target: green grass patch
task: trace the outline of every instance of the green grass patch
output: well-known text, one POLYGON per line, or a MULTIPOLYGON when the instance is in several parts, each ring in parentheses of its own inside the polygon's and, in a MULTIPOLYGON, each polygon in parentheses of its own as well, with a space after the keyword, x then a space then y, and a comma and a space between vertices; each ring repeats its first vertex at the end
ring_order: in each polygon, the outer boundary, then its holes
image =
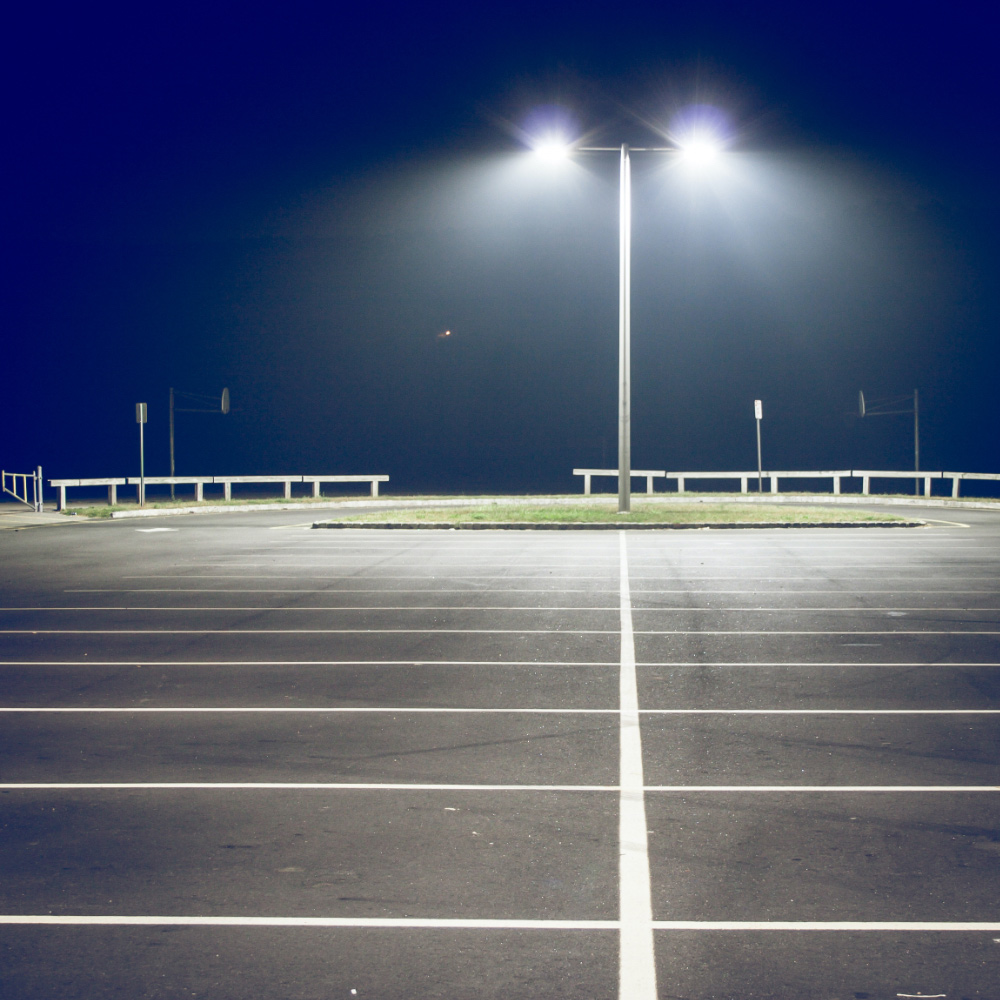
POLYGON ((618 513, 616 504, 585 504, 519 505, 498 503, 480 506, 371 511, 338 519, 347 522, 431 523, 449 524, 482 522, 537 523, 804 523, 904 521, 908 519, 894 515, 843 508, 819 508, 778 505, 727 503, 675 503, 644 502, 628 513, 618 513))
POLYGON ((336 502, 351 503, 371 499, 367 494, 362 496, 314 497, 295 497, 288 499, 279 496, 248 498, 238 497, 228 500, 222 498, 207 500, 199 502, 192 499, 182 499, 148 502, 141 508, 135 503, 68 507, 66 513, 95 518, 110 518, 112 513, 124 511, 136 511, 140 509, 179 509, 225 507, 251 505, 306 505, 336 502))

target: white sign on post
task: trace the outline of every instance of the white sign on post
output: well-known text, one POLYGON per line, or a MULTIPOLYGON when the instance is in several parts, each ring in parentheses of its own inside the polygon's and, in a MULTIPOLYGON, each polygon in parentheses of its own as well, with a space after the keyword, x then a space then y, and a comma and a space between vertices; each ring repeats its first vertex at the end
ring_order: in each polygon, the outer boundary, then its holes
POLYGON ((758 399, 754 401, 754 405, 755 417, 758 420, 762 419, 762 401, 758 399))

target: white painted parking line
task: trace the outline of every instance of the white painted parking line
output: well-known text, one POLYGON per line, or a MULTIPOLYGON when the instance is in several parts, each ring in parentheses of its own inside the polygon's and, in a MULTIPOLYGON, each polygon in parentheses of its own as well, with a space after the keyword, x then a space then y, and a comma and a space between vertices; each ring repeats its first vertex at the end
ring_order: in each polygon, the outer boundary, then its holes
POLYGON ((994 922, 887 921, 663 921, 654 921, 655 930, 730 931, 805 931, 850 932, 993 932, 1000 930, 1000 923, 994 922))
MULTIPOLYGON (((792 793, 801 794, 1000 793, 1000 786, 982 785, 914 785, 910 786, 856 785, 776 785, 760 786, 738 785, 657 785, 635 786, 630 779, 626 809, 626 791, 622 785, 492 784, 261 782, 1 782, 0 791, 162 790, 299 791, 357 791, 581 792, 586 793, 618 792, 623 806, 621 822, 628 825, 627 838, 621 842, 621 899, 639 907, 630 909, 630 924, 640 937, 643 917, 640 864, 635 860, 645 847, 646 833, 635 828, 636 802, 643 802, 643 818, 645 814, 643 793, 724 794, 759 794, 792 793)), ((645 868, 648 874, 648 855, 645 868)))
POLYGON ((620 556, 620 604, 621 626, 620 681, 620 786, 619 807, 620 897, 619 1000, 656 1000, 657 995, 654 945, 652 927, 651 884, 648 851, 640 720, 629 585, 629 572, 626 533, 622 530, 619 534, 620 556))
POLYGON ((1000 662, 982 661, 819 661, 688 661, 674 661, 639 661, 638 667, 732 667, 736 668, 759 667, 775 667, 814 668, 821 667, 872 668, 949 668, 1000 667, 1000 662))
MULTIPOLYGON (((396 707, 342 706, 334 707, 240 706, 207 707, 203 706, 133 707, 96 706, 84 707, 0 707, 0 713, 15 714, 86 714, 90 713, 151 714, 237 714, 241 713, 310 714, 469 714, 620 715, 620 709, 604 708, 524 708, 462 707, 396 707)), ((802 716, 984 716, 1000 715, 1000 709, 841 709, 831 708, 809 709, 680 709, 638 709, 639 715, 802 716)))
MULTIPOLYGON (((484 594, 494 592, 487 588, 395 588, 350 589, 333 587, 319 588, 279 588, 267 587, 245 588, 202 588, 180 587, 176 588, 102 588, 66 589, 62 593, 97 594, 209 593, 216 594, 316 594, 342 595, 363 594, 484 594)), ((848 593, 841 589, 796 589, 794 594, 836 595, 853 599, 859 595, 907 594, 964 596, 969 595, 996 595, 1000 590, 999 586, 989 590, 909 590, 894 588, 873 590, 853 589, 848 593)), ((684 595, 707 594, 720 595, 743 594, 757 596, 767 594, 785 594, 788 590, 755 588, 753 589, 650 589, 632 588, 632 595, 684 595)), ((502 593, 521 594, 548 594, 556 590, 560 593, 601 594, 614 592, 600 588, 569 588, 560 586, 543 588, 503 588, 502 593)))
MULTIPOLYGON (((618 662, 599 661, 489 660, 221 660, 167 660, 135 659, 114 661, 89 659, 62 661, 36 659, 0 661, 0 666, 25 666, 29 667, 66 666, 134 667, 153 666, 256 666, 355 667, 403 666, 416 667, 485 666, 572 668, 577 667, 618 667, 618 662)), ((650 667, 807 668, 811 669, 833 667, 894 669, 903 668, 1000 668, 1000 662, 982 661, 929 662, 877 661, 698 661, 637 661, 637 667, 644 668, 650 667)))
MULTIPOLYGON (((387 606, 379 605, 357 606, 235 606, 141 606, 66 606, 30 607, 1 607, 0 612, 84 611, 88 612, 103 611, 130 612, 160 611, 181 612, 224 612, 228 611, 249 612, 290 612, 313 611, 342 612, 403 612, 407 611, 436 612, 460 611, 521 612, 619 612, 619 607, 575 606, 563 607, 541 606, 461 606, 449 605, 427 606, 387 606)), ((675 610, 671 609, 647 609, 652 610, 675 610)))
POLYGON ((268 628, 252 629, 230 628, 203 628, 185 629, 163 628, 144 629, 126 628, 77 629, 0 629, 0 635, 154 635, 189 634, 385 634, 428 634, 448 633, 471 634, 582 634, 618 635, 617 630, 545 629, 428 628, 268 628))
MULTIPOLYGON (((227 605, 207 606, 164 606, 142 605, 116 606, 36 606, 0 607, 0 613, 31 612, 95 612, 102 611, 125 612, 163 611, 176 612, 298 612, 315 611, 338 612, 466 612, 619 612, 619 607, 587 605, 565 606, 531 605, 379 605, 359 605, 231 606, 227 605)), ((891 607, 738 607, 689 607, 677 605, 668 607, 633 607, 633 614, 686 614, 690 613, 789 614, 833 613, 863 616, 871 614, 947 613, 951 614, 982 613, 1000 614, 1000 607, 925 607, 913 606, 891 607)))
POLYGON ((75 713, 80 714, 94 713, 147 714, 236 714, 241 713, 310 714, 512 714, 571 715, 618 715, 620 710, 611 708, 601 709, 497 708, 407 707, 270 707, 266 706, 220 707, 187 706, 183 707, 143 707, 0 707, 0 713, 45 714, 75 713))
POLYGON ((739 785, 670 785, 646 786, 646 792, 672 793, 732 793, 761 794, 784 793, 835 794, 846 793, 991 793, 1000 792, 1000 786, 980 785, 922 785, 900 786, 864 785, 816 785, 790 785, 743 786, 739 785))
POLYGON ((89 659, 68 661, 40 660, 20 660, 0 661, 0 666, 100 666, 123 667, 164 666, 242 666, 371 667, 384 666, 434 667, 439 666, 482 666, 569 667, 616 667, 619 663, 606 661, 480 660, 250 660, 165 660, 133 659, 125 661, 89 659))
POLYGON ((722 636, 909 636, 913 635, 930 636, 993 636, 1000 635, 1000 630, 902 630, 793 630, 772 629, 768 630, 637 630, 635 635, 722 636))
MULTIPOLYGON (((537 580, 541 573, 510 573, 503 571, 496 573, 446 573, 442 570, 416 574, 394 573, 379 574, 365 573, 366 580, 435 580, 439 574, 450 579, 496 581, 519 580, 537 580)), ((250 569, 267 569, 267 566, 240 566, 240 573, 168 573, 160 575, 122 576, 123 580, 243 580, 250 569)), ((692 574, 678 566, 667 573, 661 572, 655 575, 636 576, 636 581, 671 580, 681 575, 697 581, 759 579, 751 574, 728 573, 716 576, 692 574)), ((344 580, 343 575, 322 576, 317 573, 267 573, 268 580, 344 580)), ((829 576, 781 576, 760 577, 761 582, 772 583, 783 581, 799 583, 815 580, 822 582, 829 580, 829 576)), ((565 575, 544 577, 551 583, 557 583, 564 579, 606 581, 606 576, 588 576, 568 569, 565 575)), ((895 580, 913 580, 913 573, 884 573, 878 578, 888 583, 895 580)), ((973 580, 991 581, 996 578, 991 575, 962 574, 962 582, 973 580)), ((864 580, 871 578, 871 566, 843 567, 864 570, 864 580)), ((845 572, 841 576, 846 582, 854 578, 845 572)))
POLYGON ((1000 715, 1000 709, 850 709, 820 708, 818 709, 643 709, 640 714, 659 715, 757 715, 828 716, 832 715, 885 716, 939 716, 958 715, 962 716, 985 715, 1000 715))
MULTIPOLYGON (((0 635, 249 635, 326 634, 349 635, 369 634, 373 635, 394 634, 493 634, 596 635, 617 635, 617 630, 575 629, 485 629, 461 628, 359 628, 213 629, 209 628, 195 629, 136 629, 112 628, 108 629, 1 629, 0 635)), ((918 636, 1000 636, 1000 630, 793 630, 771 629, 767 630, 635 630, 634 635, 653 636, 918 636)))
MULTIPOLYGON (((67 589, 62 593, 97 594, 176 593, 276 594, 327 594, 342 595, 365 594, 391 595, 406 594, 486 594, 495 592, 484 588, 476 589, 422 588, 418 589, 396 588, 345 589, 341 588, 273 588, 265 587, 249 588, 185 588, 67 589)), ((598 588, 560 588, 503 588, 502 593, 533 594, 550 594, 556 589, 561 593, 602 594, 616 594, 617 591, 598 588)))
POLYGON ((567 920, 428 918, 214 916, 51 915, 0 914, 0 924, 30 925, 125 926, 235 926, 258 927, 395 928, 430 929, 575 930, 619 930, 619 922, 615 920, 567 920))
MULTIPOLYGON (((452 929, 550 930, 619 931, 621 926, 618 920, 427 918, 234 916, 23 914, 0 914, 0 924, 14 925, 139 926, 198 926, 452 929)), ((1000 922, 882 921, 728 921, 656 920, 652 922, 653 930, 695 931, 786 931, 853 932, 995 933, 1000 930, 1000 922)))
POLYGON ((619 785, 474 784, 416 783, 333 783, 311 782, 80 782, 20 783, 2 782, 0 786, 1 791, 69 791, 92 790, 214 790, 247 791, 404 791, 537 792, 619 792, 619 785))

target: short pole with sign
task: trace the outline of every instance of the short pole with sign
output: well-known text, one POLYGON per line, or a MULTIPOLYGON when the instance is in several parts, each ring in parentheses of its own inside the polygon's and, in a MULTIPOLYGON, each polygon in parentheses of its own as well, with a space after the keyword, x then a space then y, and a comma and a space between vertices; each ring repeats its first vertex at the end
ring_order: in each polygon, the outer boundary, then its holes
POLYGON ((761 434, 760 425, 762 417, 762 401, 758 399, 754 401, 754 408, 756 424, 757 447, 758 467, 758 492, 762 494, 762 469, 761 446, 761 434))
POLYGON ((140 480, 138 498, 139 506, 143 508, 145 499, 144 480, 144 425, 147 421, 147 403, 136 403, 136 421, 139 425, 140 439, 140 480))

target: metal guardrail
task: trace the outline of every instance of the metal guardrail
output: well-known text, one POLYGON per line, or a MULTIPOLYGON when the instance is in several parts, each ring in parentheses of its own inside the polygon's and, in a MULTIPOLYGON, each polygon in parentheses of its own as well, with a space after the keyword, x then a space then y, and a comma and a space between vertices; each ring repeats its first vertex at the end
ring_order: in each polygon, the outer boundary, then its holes
MULTIPOLYGON (((584 476, 584 495, 591 495, 591 477, 611 476, 618 477, 618 470, 596 469, 574 469, 572 474, 584 476)), ((653 482, 654 478, 661 478, 666 476, 666 471, 633 470, 631 470, 631 477, 647 478, 647 494, 653 494, 654 490, 653 482)))
POLYGON ((0 470, 0 486, 2 486, 2 492, 10 495, 20 502, 30 507, 37 513, 41 513, 44 508, 42 467, 38 466, 32 473, 22 474, 0 470), (32 499, 28 501, 28 485, 31 481, 31 493, 32 499))
MULTIPOLYGON (((962 480, 1000 480, 1000 474, 935 471, 857 470, 768 471, 761 472, 760 479, 768 479, 771 494, 780 493, 779 481, 793 479, 832 479, 833 495, 840 495, 842 479, 858 478, 862 480, 862 495, 870 495, 871 479, 906 479, 923 482, 924 496, 930 496, 932 480, 949 478, 952 482, 952 498, 960 497, 960 484, 962 480)), ((653 478, 676 479, 678 493, 686 492, 686 480, 739 480, 742 493, 748 493, 749 480, 758 478, 758 471, 727 471, 711 472, 699 471, 655 472, 632 470, 632 477, 647 477, 647 494, 653 494, 653 478)), ((572 474, 584 476, 584 494, 589 496, 592 476, 618 477, 618 469, 574 469, 572 474)))
POLYGON ((291 499, 291 487, 293 483, 312 483, 312 497, 320 497, 320 483, 338 482, 353 483, 370 483, 371 497, 378 497, 379 483, 390 481, 388 475, 268 475, 262 476, 142 477, 83 479, 50 479, 49 484, 59 490, 58 510, 64 510, 66 506, 66 489, 71 487, 108 486, 108 503, 114 505, 117 501, 117 486, 122 485, 135 485, 138 493, 142 490, 142 481, 146 487, 153 485, 193 485, 195 489, 195 502, 204 500, 204 485, 222 485, 224 499, 231 500, 233 483, 269 483, 284 484, 284 499, 291 499))

